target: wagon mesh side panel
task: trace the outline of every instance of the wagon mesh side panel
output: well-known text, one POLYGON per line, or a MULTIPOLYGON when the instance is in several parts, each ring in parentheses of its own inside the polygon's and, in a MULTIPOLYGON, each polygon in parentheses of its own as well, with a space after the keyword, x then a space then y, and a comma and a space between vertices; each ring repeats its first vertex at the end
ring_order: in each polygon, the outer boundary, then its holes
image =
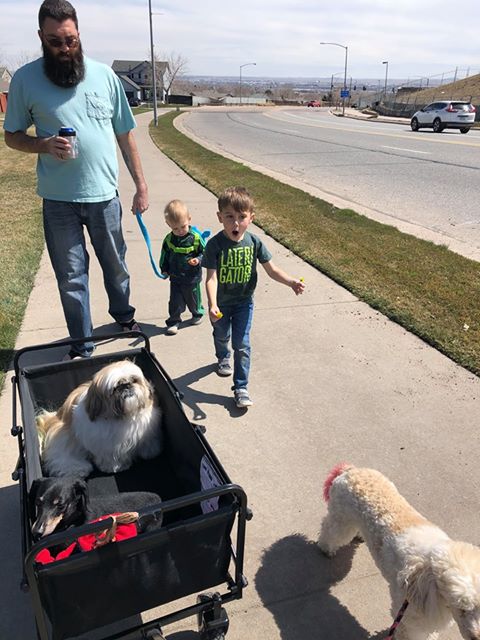
POLYGON ((129 540, 43 567, 38 574, 38 584, 45 611, 53 627, 55 640, 75 636, 171 601, 212 587, 224 582, 230 559, 229 535, 234 516, 230 510, 223 510, 195 522, 129 540))

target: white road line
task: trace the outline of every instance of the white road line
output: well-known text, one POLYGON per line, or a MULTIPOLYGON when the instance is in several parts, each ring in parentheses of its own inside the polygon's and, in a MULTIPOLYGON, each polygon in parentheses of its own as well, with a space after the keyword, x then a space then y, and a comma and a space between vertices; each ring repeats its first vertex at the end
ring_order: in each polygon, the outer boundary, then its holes
POLYGON ((394 150, 405 151, 413 153, 417 153, 429 155, 431 154, 431 152, 415 150, 412 149, 402 148, 391 146, 381 145, 382 148, 390 149, 394 150))
MULTIPOLYGON (((366 128, 361 126, 357 127, 343 122, 337 125, 330 122, 314 122, 310 118, 288 112, 277 113, 265 112, 261 112, 264 117, 284 122, 291 121, 293 119, 300 121, 306 126, 317 128, 341 130, 343 132, 367 133, 371 136, 378 136, 404 139, 408 138, 416 140, 426 140, 424 134, 405 130, 403 133, 388 133, 384 130, 380 131, 374 131, 373 127, 367 131, 366 128)), ((438 137, 428 136, 428 142, 433 143, 468 146, 480 148, 480 144, 473 142, 466 142, 465 136, 451 137, 438 137)), ((407 127, 408 123, 404 125, 398 125, 407 127)))

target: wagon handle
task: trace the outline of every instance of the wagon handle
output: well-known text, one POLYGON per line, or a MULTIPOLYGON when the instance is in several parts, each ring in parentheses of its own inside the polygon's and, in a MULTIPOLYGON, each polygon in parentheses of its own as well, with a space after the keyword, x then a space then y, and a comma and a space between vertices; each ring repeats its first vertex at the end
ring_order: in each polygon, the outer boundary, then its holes
POLYGON ((151 354, 150 340, 146 334, 141 331, 130 331, 126 332, 118 332, 106 334, 101 334, 93 336, 62 340, 54 342, 34 345, 17 350, 14 356, 14 368, 17 379, 19 375, 19 360, 26 353, 62 347, 67 347, 78 343, 79 342, 89 342, 100 343, 108 340, 126 338, 139 337, 143 339, 145 343, 145 349, 151 354))

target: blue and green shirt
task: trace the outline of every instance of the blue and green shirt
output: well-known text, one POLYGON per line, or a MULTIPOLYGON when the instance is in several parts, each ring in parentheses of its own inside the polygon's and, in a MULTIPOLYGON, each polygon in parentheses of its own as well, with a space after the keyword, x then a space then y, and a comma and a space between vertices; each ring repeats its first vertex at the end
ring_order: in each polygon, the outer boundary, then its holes
POLYGON ((194 284, 200 282, 202 278, 202 257, 205 247, 205 240, 201 234, 195 229, 190 226, 189 231, 185 236, 177 236, 170 232, 163 240, 159 264, 162 273, 167 273, 170 277, 171 281, 183 285, 194 284), (201 261, 195 266, 188 264, 189 259, 197 257, 201 261))

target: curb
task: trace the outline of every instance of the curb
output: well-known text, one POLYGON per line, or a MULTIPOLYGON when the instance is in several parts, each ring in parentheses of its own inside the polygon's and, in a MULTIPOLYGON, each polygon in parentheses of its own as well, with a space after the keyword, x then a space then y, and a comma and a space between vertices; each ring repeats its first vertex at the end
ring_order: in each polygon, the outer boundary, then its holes
POLYGON ((342 117, 359 120, 366 121, 382 122, 387 123, 398 124, 402 124, 409 125, 411 119, 403 118, 391 118, 383 116, 365 115, 361 116, 353 113, 345 113, 345 115, 330 110, 331 114, 337 117, 342 117))

